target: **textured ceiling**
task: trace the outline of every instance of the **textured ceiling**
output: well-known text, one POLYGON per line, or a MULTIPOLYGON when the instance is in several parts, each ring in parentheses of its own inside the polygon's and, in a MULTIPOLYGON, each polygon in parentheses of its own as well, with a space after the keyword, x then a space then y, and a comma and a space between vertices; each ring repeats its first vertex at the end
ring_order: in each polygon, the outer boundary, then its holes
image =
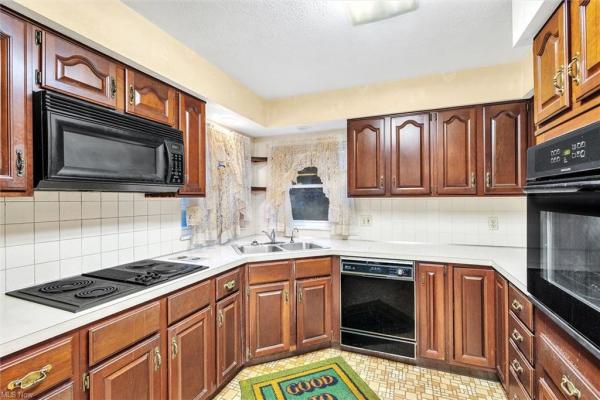
POLYGON ((230 0, 125 0, 125 3, 258 94, 267 98, 277 98, 469 68, 510 62, 523 58, 527 53, 529 48, 512 48, 511 0, 419 0, 419 9, 414 12, 371 24, 353 26, 350 22, 343 1, 230 0))

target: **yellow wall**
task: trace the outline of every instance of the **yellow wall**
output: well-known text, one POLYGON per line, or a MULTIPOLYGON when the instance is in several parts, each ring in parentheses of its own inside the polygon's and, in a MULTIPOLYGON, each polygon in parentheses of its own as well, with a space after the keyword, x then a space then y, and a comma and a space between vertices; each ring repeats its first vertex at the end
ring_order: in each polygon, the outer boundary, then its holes
POLYGON ((87 44, 93 45, 124 61, 151 71, 182 88, 229 109, 265 127, 282 127, 366 116, 522 98, 533 88, 532 57, 527 57, 523 62, 421 77, 273 100, 265 100, 156 26, 118 0, 15 0, 7 5, 43 23, 67 28, 62 30, 87 44))

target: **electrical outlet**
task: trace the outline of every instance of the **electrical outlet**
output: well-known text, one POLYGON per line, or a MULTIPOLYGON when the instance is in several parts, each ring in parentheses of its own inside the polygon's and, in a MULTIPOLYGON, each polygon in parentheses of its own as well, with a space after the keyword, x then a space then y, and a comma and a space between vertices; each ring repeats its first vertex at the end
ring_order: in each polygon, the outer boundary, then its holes
POLYGON ((496 216, 489 216, 488 219, 488 227, 490 231, 497 231, 499 228, 499 224, 498 217, 496 216))
POLYGON ((361 225, 362 226, 371 226, 372 224, 372 216, 370 215, 361 215, 361 221, 360 219, 361 225))

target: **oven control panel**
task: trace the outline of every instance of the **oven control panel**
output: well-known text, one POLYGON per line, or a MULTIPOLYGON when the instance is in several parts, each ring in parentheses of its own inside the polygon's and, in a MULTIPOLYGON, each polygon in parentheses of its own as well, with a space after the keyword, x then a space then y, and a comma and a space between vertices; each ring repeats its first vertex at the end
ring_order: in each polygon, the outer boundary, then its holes
POLYGON ((414 280, 414 263, 396 263, 380 262, 373 260, 355 260, 343 259, 341 272, 345 274, 351 274, 378 277, 391 279, 414 280))
POLYGON ((178 184, 183 184, 184 177, 183 152, 183 145, 180 143, 169 143, 170 164, 169 179, 169 183, 178 184))

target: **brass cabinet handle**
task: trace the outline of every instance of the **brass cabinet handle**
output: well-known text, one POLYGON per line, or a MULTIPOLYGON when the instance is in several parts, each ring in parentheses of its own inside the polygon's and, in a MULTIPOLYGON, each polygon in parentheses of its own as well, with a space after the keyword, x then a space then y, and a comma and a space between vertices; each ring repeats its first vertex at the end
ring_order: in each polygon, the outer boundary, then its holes
POLYGON ((521 373, 523 372, 523 369, 519 362, 515 359, 511 362, 511 365, 515 371, 515 372, 520 374, 521 373))
POLYGON ((384 186, 384 177, 385 176, 381 175, 380 180, 380 187, 383 188, 384 186))
POLYGON ((511 336, 515 341, 519 342, 521 342, 523 341, 523 337, 515 328, 511 334, 511 336))
POLYGON ((523 305, 516 299, 514 299, 511 305, 512 309, 518 312, 522 311, 523 309, 523 305))
POLYGON ((471 187, 473 187, 473 189, 476 185, 476 177, 475 172, 472 172, 471 175, 471 187))
POLYGON ((44 381, 47 378, 48 374, 52 369, 52 365, 48 364, 37 371, 33 371, 26 374, 26 375, 19 379, 14 380, 8 383, 7 389, 11 391, 17 389, 25 390, 44 381))
POLYGON ((16 152, 16 159, 15 163, 16 169, 16 173, 17 177, 22 177, 24 174, 25 166, 26 162, 24 157, 23 154, 23 150, 21 149, 17 149, 16 152))
POLYGON ((289 293, 287 289, 285 289, 283 295, 284 293, 284 300, 286 304, 289 302, 289 293))
POLYGON ((487 188, 491 188, 491 174, 490 172, 486 172, 486 186, 487 188))
POLYGON ((567 71, 568 75, 572 78, 574 82, 578 85, 581 83, 582 77, 581 79, 580 62, 580 54, 576 53, 570 62, 567 67, 567 71))
POLYGON ((134 104, 135 96, 135 90, 133 86, 134 85, 129 85, 129 104, 132 105, 134 104))
POLYGON ((300 289, 298 292, 298 303, 302 303, 303 299, 303 291, 300 289))
POLYGON ((563 375, 561 381, 560 386, 561 388, 568 396, 577 398, 577 399, 581 398, 581 391, 575 386, 571 380, 569 380, 567 376, 563 375))
POLYGON ((117 90, 116 80, 114 77, 110 77, 110 95, 113 100, 116 96, 117 90))
POLYGON ((555 93, 561 96, 564 94, 564 65, 561 65, 556 73, 553 78, 553 85, 555 89, 555 93))
POLYGON ((156 347, 154 351, 154 367, 155 371, 158 371, 159 370, 162 363, 162 358, 161 356, 159 347, 156 347))
POLYGON ((220 329, 223 325, 223 314, 222 310, 219 310, 217 316, 217 324, 220 329))
POLYGON ((178 349, 177 338, 175 337, 173 337, 171 342, 172 352, 172 358, 175 359, 178 353, 178 349))
POLYGON ((229 291, 230 291, 234 289, 236 285, 236 281, 235 280, 231 280, 224 283, 223 288, 229 291))

